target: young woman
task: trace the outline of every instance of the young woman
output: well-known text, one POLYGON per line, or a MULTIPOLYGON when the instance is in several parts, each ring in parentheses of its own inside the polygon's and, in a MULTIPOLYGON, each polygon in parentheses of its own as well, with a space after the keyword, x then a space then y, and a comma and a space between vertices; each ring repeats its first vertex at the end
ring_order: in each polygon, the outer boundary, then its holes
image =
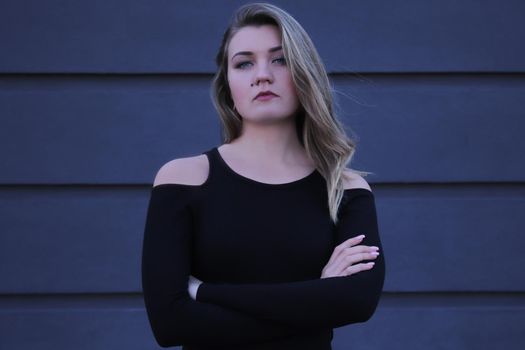
POLYGON ((222 122, 224 143, 197 156, 172 160, 158 171, 151 194, 143 243, 142 278, 146 309, 156 341, 163 347, 183 345, 183 349, 285 349, 318 350, 331 349, 332 328, 368 320, 375 311, 382 290, 385 270, 377 224, 374 196, 367 182, 355 171, 346 168, 356 148, 334 115, 330 86, 325 69, 309 37, 292 16, 273 5, 256 3, 243 6, 238 10, 225 34, 217 58, 218 69, 212 85, 212 95, 222 122))

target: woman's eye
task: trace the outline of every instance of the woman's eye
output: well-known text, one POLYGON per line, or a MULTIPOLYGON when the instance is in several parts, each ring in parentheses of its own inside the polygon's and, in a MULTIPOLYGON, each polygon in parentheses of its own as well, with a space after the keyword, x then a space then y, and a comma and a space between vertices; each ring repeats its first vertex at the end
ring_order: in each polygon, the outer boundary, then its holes
POLYGON ((280 57, 275 59, 272 61, 279 63, 277 64, 285 65, 286 63, 286 59, 284 57, 280 57))
POLYGON ((243 69, 247 67, 247 66, 252 63, 248 61, 243 61, 245 62, 240 62, 235 65, 235 68, 239 69, 243 69))
MULTIPOLYGON (((235 66, 236 69, 245 69, 249 67, 253 63, 250 61, 244 61, 237 63, 235 66)), ((272 63, 276 63, 280 65, 286 65, 286 61, 284 57, 280 57, 272 60, 272 63)))

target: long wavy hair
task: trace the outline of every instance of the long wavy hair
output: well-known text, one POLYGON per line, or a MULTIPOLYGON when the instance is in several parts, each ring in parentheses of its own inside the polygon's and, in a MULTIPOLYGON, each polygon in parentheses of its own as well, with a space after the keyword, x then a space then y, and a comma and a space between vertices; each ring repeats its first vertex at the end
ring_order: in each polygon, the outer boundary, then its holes
MULTIPOLYGON (((344 170, 354 154, 356 145, 354 141, 346 135, 345 130, 335 114, 331 86, 324 66, 311 39, 301 25, 289 14, 276 6, 265 3, 252 3, 240 7, 234 14, 225 32, 216 58, 217 70, 211 86, 211 95, 213 103, 220 117, 222 126, 222 139, 224 143, 229 143, 241 135, 242 127, 242 118, 235 109, 228 83, 228 47, 233 36, 242 28, 248 26, 275 25, 280 31, 284 56, 292 77, 301 106, 296 117, 297 134, 309 157, 314 161, 316 168, 326 181, 327 186, 329 214, 333 222, 337 223, 337 214, 344 192, 343 182, 344 170)), ((365 176, 366 172, 351 170, 365 176)))

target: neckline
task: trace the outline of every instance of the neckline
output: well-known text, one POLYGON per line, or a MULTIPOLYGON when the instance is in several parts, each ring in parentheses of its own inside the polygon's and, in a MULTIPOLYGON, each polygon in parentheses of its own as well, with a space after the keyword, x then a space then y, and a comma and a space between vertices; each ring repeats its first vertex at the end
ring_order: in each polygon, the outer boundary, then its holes
POLYGON ((280 188, 292 186, 302 183, 307 181, 318 173, 317 168, 307 175, 301 178, 289 182, 279 183, 267 183, 256 180, 242 175, 234 170, 224 159, 220 153, 218 146, 211 149, 215 154, 220 162, 229 173, 235 177, 245 182, 269 188, 280 188))

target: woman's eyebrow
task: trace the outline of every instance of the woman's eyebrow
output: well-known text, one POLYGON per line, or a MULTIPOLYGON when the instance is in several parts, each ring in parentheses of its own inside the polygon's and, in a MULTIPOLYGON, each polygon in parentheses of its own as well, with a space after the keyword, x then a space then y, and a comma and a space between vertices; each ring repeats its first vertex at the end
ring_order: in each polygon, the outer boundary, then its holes
MULTIPOLYGON (((232 60, 235 56, 239 55, 243 55, 250 56, 254 54, 253 52, 249 51, 241 51, 236 53, 232 56, 232 60)), ((271 48, 267 51, 271 53, 277 51, 282 50, 282 46, 279 46, 271 48)))

